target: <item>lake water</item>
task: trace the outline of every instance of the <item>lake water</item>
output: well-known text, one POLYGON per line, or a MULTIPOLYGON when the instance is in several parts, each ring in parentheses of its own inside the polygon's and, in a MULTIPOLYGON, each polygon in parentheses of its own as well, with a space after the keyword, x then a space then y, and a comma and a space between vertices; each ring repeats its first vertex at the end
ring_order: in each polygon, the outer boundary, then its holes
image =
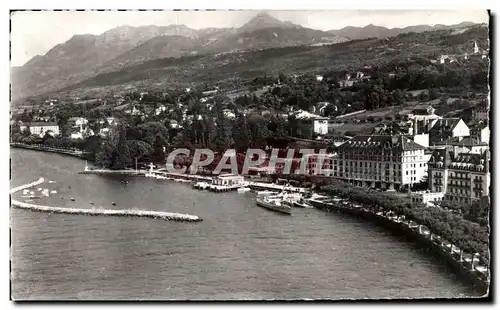
POLYGON ((91 201, 97 206, 120 209, 132 208, 186 213, 200 216, 204 222, 196 223, 171 222, 155 219, 53 214, 11 209, 11 297, 18 300, 35 299, 120 299, 187 300, 274 299, 329 299, 459 297, 474 294, 469 285, 460 281, 448 267, 423 249, 368 222, 339 214, 330 214, 314 209, 293 209, 293 216, 281 215, 256 206, 254 194, 223 193, 219 194, 193 190, 189 184, 145 178, 128 178, 129 184, 122 183, 121 178, 77 174, 86 164, 81 160, 49 153, 12 149, 12 187, 43 177, 47 181, 40 186, 59 192, 34 201, 41 204, 67 207, 92 208, 91 201), (48 180, 58 181, 49 185, 48 180))

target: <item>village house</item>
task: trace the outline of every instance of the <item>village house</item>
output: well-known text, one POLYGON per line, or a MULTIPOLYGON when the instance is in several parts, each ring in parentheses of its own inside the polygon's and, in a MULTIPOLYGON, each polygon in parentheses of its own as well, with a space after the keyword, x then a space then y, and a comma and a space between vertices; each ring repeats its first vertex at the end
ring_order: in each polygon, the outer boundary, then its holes
POLYGON ((88 127, 84 128, 86 129, 76 129, 71 132, 70 138, 74 140, 79 139, 84 139, 86 138, 94 135, 94 131, 88 127))
POLYGON ((88 124, 88 120, 86 118, 80 117, 72 117, 68 119, 68 123, 73 127, 78 127, 82 128, 84 126, 88 124))
POLYGON ((302 120, 303 122, 307 122, 311 123, 312 127, 314 133, 322 135, 324 135, 328 134, 328 124, 329 118, 317 115, 301 110, 299 110, 295 115, 296 118, 302 120))

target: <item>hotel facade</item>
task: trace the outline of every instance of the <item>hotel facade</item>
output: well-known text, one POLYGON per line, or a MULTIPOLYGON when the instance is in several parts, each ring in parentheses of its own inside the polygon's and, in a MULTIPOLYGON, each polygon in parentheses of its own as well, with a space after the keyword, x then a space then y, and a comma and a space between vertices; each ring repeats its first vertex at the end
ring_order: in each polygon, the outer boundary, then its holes
POLYGON ((362 186, 392 190, 394 189, 398 190, 420 182, 427 176, 427 164, 429 156, 424 153, 425 147, 402 135, 388 136, 390 135, 373 135, 371 136, 357 136, 339 146, 337 150, 338 154, 337 160, 337 164, 333 171, 333 176, 359 186, 362 186))
POLYGON ((429 187, 432 192, 440 192, 445 194, 443 200, 469 204, 479 201, 482 197, 489 196, 489 189, 491 182, 490 169, 489 165, 490 159, 490 152, 487 150, 480 154, 474 153, 458 153, 456 149, 452 150, 449 148, 442 148, 434 151, 429 162, 429 187))

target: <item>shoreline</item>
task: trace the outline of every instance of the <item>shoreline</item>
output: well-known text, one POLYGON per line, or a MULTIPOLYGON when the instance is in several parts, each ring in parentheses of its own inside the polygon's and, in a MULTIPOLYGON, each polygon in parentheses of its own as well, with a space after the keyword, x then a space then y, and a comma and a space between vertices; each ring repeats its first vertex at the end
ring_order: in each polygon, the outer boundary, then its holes
MULTIPOLYGON (((354 216, 373 223, 373 224, 380 225, 394 233, 398 233, 399 236, 403 236, 409 239, 417 242, 417 244, 429 249, 435 254, 445 259, 445 261, 458 275, 472 283, 475 290, 483 294, 480 298, 489 295, 491 283, 491 279, 480 279, 479 275, 480 271, 468 267, 467 264, 471 259, 466 258, 462 261, 458 261, 453 257, 453 253, 454 246, 450 244, 443 246, 444 242, 441 242, 441 237, 431 233, 426 234, 421 232, 418 224, 411 221, 400 220, 401 217, 393 216, 381 212, 377 213, 364 209, 363 204, 358 204, 353 201, 349 201, 351 205, 358 205, 358 208, 354 207, 338 206, 330 205, 322 201, 314 200, 310 202, 316 208, 328 212, 339 212, 345 215, 354 216)), ((25 184, 12 189, 11 193, 27 188, 25 184)), ((119 171, 108 170, 111 174, 115 173, 119 174, 119 171)), ((488 268, 488 274, 492 270, 488 268)), ((31 187, 39 184, 33 184, 31 187)), ((16 201, 12 200, 12 204, 16 201)))
POLYGON ((346 216, 351 216, 371 222, 373 224, 381 226, 395 234, 416 242, 419 245, 431 250, 433 254, 445 259, 445 261, 460 277, 473 285, 473 289, 482 294, 479 298, 488 296, 489 294, 491 283, 488 278, 482 280, 479 275, 480 271, 475 268, 472 270, 472 258, 465 258, 460 261, 453 257, 453 254, 457 254, 456 247, 450 243, 443 240, 440 236, 433 234, 428 230, 424 231, 425 226, 412 221, 406 220, 402 217, 388 213, 381 212, 375 213, 364 208, 362 204, 351 203, 348 205, 343 205, 339 203, 336 205, 331 205, 325 202, 315 200, 310 201, 314 207, 325 212, 334 213, 340 213, 346 216))

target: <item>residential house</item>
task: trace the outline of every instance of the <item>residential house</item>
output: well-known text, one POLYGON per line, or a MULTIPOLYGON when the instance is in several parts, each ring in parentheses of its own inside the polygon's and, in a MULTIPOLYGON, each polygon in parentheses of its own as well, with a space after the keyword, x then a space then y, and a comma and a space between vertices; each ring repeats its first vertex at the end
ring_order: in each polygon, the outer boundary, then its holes
POLYGON ((472 110, 472 119, 475 120, 482 120, 487 122, 489 119, 489 111, 488 106, 486 101, 480 103, 473 109, 472 110))

